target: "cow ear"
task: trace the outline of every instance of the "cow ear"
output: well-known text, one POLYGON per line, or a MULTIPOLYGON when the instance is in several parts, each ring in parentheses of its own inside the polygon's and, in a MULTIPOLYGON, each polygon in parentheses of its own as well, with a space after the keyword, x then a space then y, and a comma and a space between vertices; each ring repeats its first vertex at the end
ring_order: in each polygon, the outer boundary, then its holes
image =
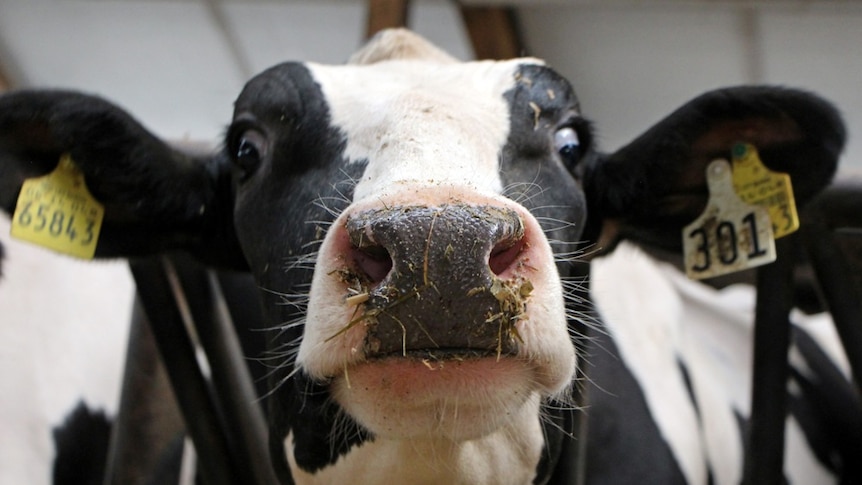
POLYGON ((607 246, 620 239, 625 238, 677 252, 681 251, 683 227, 698 217, 705 208, 709 196, 705 178, 705 169, 710 162, 719 158, 730 160, 732 147, 739 142, 750 143, 757 149, 764 164, 770 169, 790 174, 797 205, 802 205, 827 185, 833 177, 845 140, 845 127, 837 110, 828 102, 810 93, 786 88, 759 86, 746 86, 711 91, 694 99, 658 123, 632 142, 614 153, 598 157, 587 166, 583 175, 590 216, 588 237, 607 246))
POLYGON ((18 91, 0 97, 0 206, 12 215, 23 181, 55 170, 62 155, 68 154, 83 174, 86 186, 95 198, 105 206, 104 219, 96 250, 96 257, 139 257, 172 250, 186 250, 214 265, 241 268, 245 266, 233 229, 230 166, 225 156, 198 154, 172 147, 149 132, 123 110, 100 98, 78 93, 59 91, 18 91))

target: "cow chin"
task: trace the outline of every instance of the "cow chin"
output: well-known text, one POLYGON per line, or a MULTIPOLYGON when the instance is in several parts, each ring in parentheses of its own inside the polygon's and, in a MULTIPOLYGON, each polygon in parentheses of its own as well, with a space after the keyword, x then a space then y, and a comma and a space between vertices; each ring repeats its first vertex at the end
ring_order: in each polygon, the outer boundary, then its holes
POLYGON ((332 396, 344 411, 376 436, 386 439, 427 439, 432 438, 460 441, 478 439, 508 425, 519 416, 524 416, 523 409, 539 402, 531 366, 522 360, 511 357, 491 357, 443 360, 436 361, 411 357, 390 357, 350 366, 343 374, 332 381, 332 396))

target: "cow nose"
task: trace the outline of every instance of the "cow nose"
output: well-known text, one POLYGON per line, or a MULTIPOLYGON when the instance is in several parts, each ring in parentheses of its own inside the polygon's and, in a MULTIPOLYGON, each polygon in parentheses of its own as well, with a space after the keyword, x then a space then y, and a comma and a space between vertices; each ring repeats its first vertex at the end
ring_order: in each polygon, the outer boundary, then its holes
POLYGON ((370 210, 353 215, 347 222, 347 231, 352 245, 355 249, 354 260, 360 270, 375 284, 381 282, 394 270, 397 276, 421 274, 422 285, 431 284, 433 279, 444 276, 461 278, 465 281, 486 276, 486 270, 498 276, 504 273, 515 260, 520 250, 524 232, 523 222, 514 210, 490 206, 453 205, 440 207, 400 207, 370 210))
POLYGON ((507 352, 513 350, 516 338, 514 324, 523 309, 523 301, 507 301, 508 294, 520 293, 504 287, 510 282, 518 256, 526 245, 523 221, 513 209, 490 206, 449 205, 438 207, 395 207, 363 211, 349 216, 346 226, 356 266, 369 280, 369 297, 365 304, 366 321, 369 329, 365 348, 368 355, 383 355, 400 352, 443 350, 459 352, 488 351, 507 352))

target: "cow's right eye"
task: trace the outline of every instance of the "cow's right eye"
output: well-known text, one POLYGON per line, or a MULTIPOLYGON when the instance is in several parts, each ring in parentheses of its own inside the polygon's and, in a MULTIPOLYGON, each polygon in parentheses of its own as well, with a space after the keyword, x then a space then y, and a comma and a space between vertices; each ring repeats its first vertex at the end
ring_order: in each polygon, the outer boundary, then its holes
POLYGON ((235 160, 238 167, 247 175, 251 174, 257 167, 266 154, 266 140, 263 134, 256 130, 247 130, 239 137, 235 147, 235 160))

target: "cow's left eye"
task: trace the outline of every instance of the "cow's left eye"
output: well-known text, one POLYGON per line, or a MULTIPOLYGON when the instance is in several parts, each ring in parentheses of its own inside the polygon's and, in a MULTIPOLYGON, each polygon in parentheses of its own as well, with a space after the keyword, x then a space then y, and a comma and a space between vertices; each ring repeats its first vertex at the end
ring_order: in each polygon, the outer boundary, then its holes
POLYGON ((554 138, 555 148, 563 160, 569 168, 573 168, 579 161, 581 154, 581 145, 579 137, 575 129, 571 127, 565 127, 556 131, 554 138))

